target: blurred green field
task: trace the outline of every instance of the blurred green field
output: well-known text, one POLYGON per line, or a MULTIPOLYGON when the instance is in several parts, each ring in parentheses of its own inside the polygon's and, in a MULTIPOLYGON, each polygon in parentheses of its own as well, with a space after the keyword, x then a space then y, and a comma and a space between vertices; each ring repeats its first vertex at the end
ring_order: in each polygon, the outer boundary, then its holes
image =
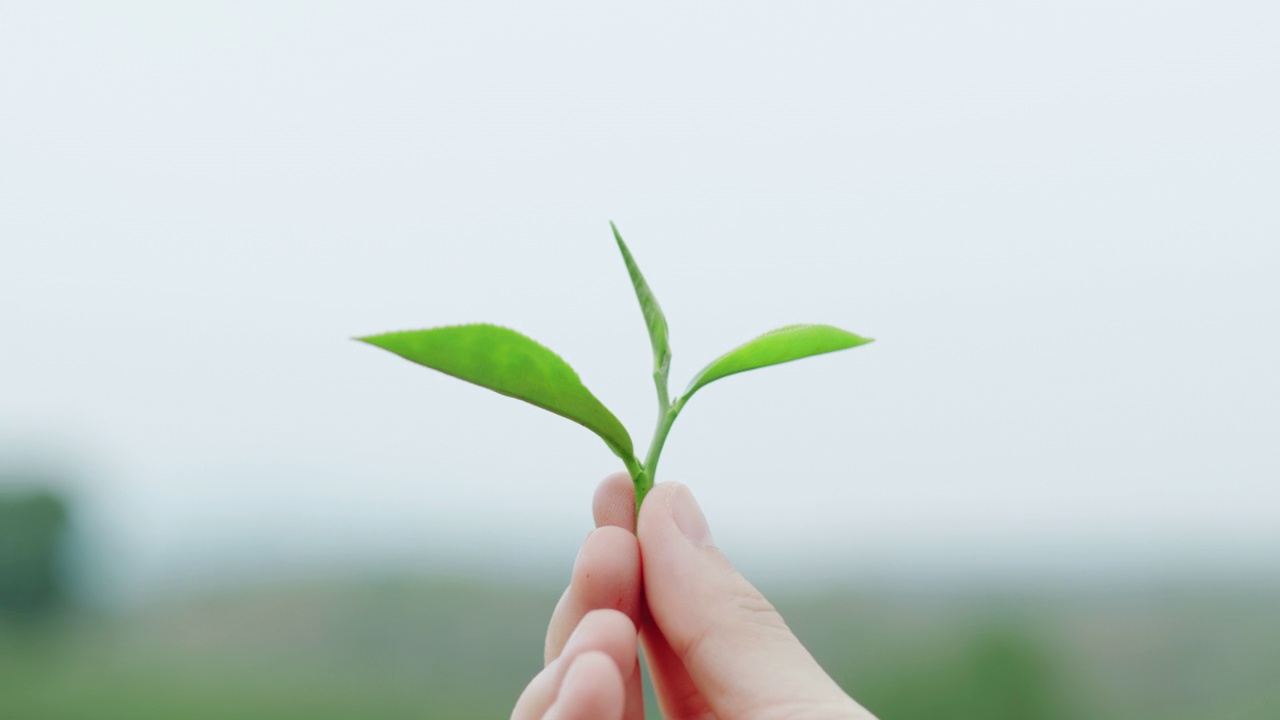
MULTIPOLYGON (((267 720, 346 718, 503 718, 528 678, 539 668, 543 627, 559 591, 472 581, 419 579, 358 584, 298 583, 175 600, 117 615, 77 612, 37 622, 0 624, 0 719, 9 720, 261 718, 267 720)), ((783 588, 766 588, 801 637, 840 683, 884 720, 1049 719, 1274 720, 1280 717, 1280 591, 1273 588, 1227 589, 1191 586, 1141 590, 1034 593, 971 593, 881 590, 864 593, 836 590, 786 596, 783 588)))

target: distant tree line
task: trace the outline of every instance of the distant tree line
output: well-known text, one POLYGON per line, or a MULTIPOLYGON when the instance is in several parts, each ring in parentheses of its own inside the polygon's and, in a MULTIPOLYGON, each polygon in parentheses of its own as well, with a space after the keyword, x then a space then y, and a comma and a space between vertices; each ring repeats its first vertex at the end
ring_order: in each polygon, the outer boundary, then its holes
POLYGON ((17 491, 0 489, 0 614, 25 619, 49 614, 60 606, 66 595, 66 580, 63 559, 69 520, 68 503, 59 494, 45 490, 31 490, 17 491))

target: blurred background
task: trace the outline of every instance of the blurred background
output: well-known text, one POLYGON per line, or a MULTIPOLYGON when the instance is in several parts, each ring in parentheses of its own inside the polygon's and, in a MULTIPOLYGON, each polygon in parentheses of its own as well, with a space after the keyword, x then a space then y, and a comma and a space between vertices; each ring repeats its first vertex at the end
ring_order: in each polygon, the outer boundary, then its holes
POLYGON ((7 718, 503 718, 540 663, 543 628, 590 523, 593 487, 619 464, 598 439, 562 419, 350 342, 353 335, 481 320, 513 326, 558 351, 645 445, 654 412, 646 332, 607 225, 616 220, 671 320, 675 387, 717 354, 767 329, 795 322, 827 322, 879 339, 875 345, 730 379, 698 394, 665 447, 662 478, 691 485, 726 553, 770 596, 841 684, 881 718, 1280 718, 1280 203, 1280 11, 1273 2, 1111 2, 1100 3, 246 3, 0 3, 0 716, 7 718))

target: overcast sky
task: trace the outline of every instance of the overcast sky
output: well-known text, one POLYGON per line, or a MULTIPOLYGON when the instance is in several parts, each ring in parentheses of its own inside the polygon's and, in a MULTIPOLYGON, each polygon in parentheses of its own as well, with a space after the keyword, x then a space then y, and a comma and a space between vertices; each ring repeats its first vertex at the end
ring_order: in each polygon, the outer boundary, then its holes
POLYGON ((1280 574, 1280 16, 1272 2, 1137 2, 1063 3, 298 3, 5 3, 0 9, 0 466, 52 468, 75 484, 105 572, 118 587, 154 587, 206 572, 461 563, 475 557, 508 569, 541 562, 565 572, 585 531, 595 482, 621 466, 597 438, 569 422, 349 341, 351 335, 481 320, 515 327, 559 352, 645 446, 655 413, 646 334, 607 224, 616 220, 669 316, 676 386, 722 351, 767 329, 795 322, 827 322, 878 338, 874 345, 721 381, 691 402, 668 442, 660 478, 689 483, 704 505, 720 544, 748 568, 852 577, 862 574, 1110 573, 1229 568, 1280 574))

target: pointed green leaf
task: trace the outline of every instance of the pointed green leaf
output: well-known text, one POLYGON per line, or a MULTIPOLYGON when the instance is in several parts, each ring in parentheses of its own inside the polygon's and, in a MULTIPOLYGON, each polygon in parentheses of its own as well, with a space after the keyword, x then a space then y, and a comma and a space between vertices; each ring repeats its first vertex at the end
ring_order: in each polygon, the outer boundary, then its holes
POLYGON ((703 369, 690 383, 680 402, 686 401, 692 394, 705 385, 730 375, 759 368, 788 362, 806 357, 859 346, 871 342, 872 338, 865 338, 829 325, 802 324, 779 328, 764 334, 738 347, 722 356, 703 369))
POLYGON ((615 225, 611 221, 610 225, 625 263, 639 302, 649 334, 653 351, 655 374, 661 374, 664 381, 669 368, 671 355, 669 346, 667 322, 655 296, 649 287, 639 268, 615 225))
POLYGON ((631 439, 623 425, 581 382, 576 372, 558 355, 535 341, 513 330, 488 324, 473 324, 423 330, 385 333, 356 339, 389 351, 414 362, 502 394, 519 399, 567 418, 595 432, 631 468, 637 465, 631 439))

